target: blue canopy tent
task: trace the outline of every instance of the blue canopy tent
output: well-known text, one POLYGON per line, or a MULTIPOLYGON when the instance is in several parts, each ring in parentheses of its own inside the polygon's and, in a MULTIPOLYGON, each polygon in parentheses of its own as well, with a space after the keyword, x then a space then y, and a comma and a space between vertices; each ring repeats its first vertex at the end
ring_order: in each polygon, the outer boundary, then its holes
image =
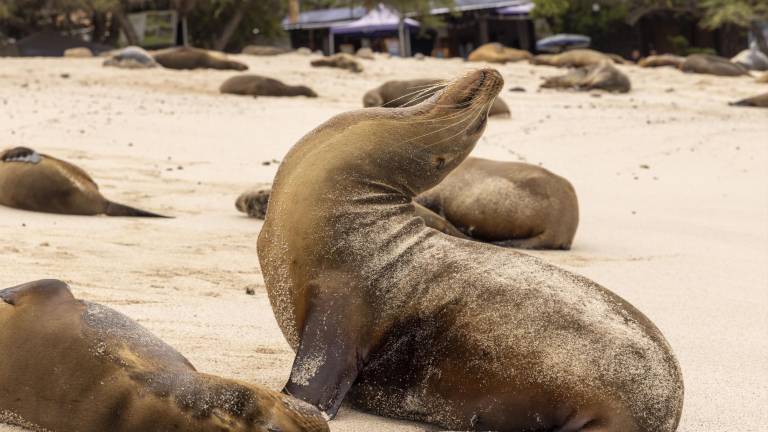
POLYGON ((331 37, 338 35, 364 35, 379 36, 383 34, 397 34, 400 44, 400 54, 404 56, 410 56, 410 33, 411 29, 420 27, 419 22, 410 18, 403 18, 395 11, 383 5, 379 4, 376 8, 370 10, 366 15, 359 19, 350 23, 337 25, 330 28, 331 37))
POLYGON ((558 52, 572 48, 586 48, 590 46, 591 42, 591 38, 585 35, 573 34, 558 34, 541 39, 536 43, 536 48, 538 51, 549 52, 558 52))

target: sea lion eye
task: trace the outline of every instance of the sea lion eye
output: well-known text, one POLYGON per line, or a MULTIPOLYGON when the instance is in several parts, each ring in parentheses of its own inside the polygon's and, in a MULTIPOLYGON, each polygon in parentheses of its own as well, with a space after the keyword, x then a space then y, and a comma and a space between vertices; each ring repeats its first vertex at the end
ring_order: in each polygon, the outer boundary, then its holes
POLYGON ((439 156, 436 160, 436 168, 437 170, 441 170, 445 167, 446 161, 444 158, 440 157, 439 156))

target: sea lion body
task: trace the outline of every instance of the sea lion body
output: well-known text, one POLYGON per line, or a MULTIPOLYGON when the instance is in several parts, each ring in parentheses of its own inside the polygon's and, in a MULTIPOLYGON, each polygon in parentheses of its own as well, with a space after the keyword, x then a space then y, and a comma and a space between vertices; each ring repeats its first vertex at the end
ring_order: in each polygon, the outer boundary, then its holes
POLYGON ((545 88, 572 89, 583 90, 603 90, 611 92, 625 93, 631 91, 631 83, 627 75, 608 62, 602 62, 600 63, 574 69, 564 75, 546 78, 540 87, 545 88))
POLYGON ((532 64, 541 65, 546 65, 558 67, 574 67, 576 68, 594 65, 602 62, 617 63, 624 63, 623 58, 620 62, 610 56, 595 50, 587 49, 573 49, 560 54, 550 55, 552 54, 537 55, 531 60, 532 64))
MULTIPOLYGON (((386 82, 380 86, 367 92, 363 98, 363 107, 374 107, 383 106, 389 108, 412 106, 422 101, 427 99, 442 88, 443 80, 435 79, 417 79, 413 80, 395 80, 386 82)), ((510 110, 506 103, 498 96, 494 101, 488 114, 490 116, 511 116, 510 110)))
POLYGON ((435 187, 417 196, 416 201, 444 218, 470 237, 500 245, 534 249, 570 249, 578 224, 578 202, 574 188, 567 180, 535 165, 513 162, 505 162, 469 157, 435 187))
POLYGON ((95 181, 84 171, 78 167, 69 163, 44 154, 38 154, 34 150, 22 147, 18 147, 0 152, 0 205, 26 210, 51 213, 82 215, 93 215, 102 214, 116 216, 164 217, 159 215, 112 202, 102 196, 95 181))
POLYGON ((221 430, 244 432, 290 431, 295 432, 328 431, 326 423, 314 408, 279 393, 257 386, 197 372, 186 358, 131 319, 105 306, 75 299, 66 283, 56 280, 42 280, 0 290, 0 351, 3 356, 0 362, 0 420, 57 432, 133 432, 158 431, 216 432, 221 430))
POLYGON ((154 59, 147 51, 140 47, 136 46, 129 46, 122 49, 115 51, 108 59, 103 62, 103 66, 109 66, 132 69, 149 68, 153 68, 158 66, 157 62, 154 59))
POLYGON ((733 106, 753 107, 768 108, 768 92, 760 95, 748 98, 743 99, 729 104, 733 106))
POLYGON ((242 49, 242 54, 252 55, 257 56, 274 56, 287 53, 291 51, 290 49, 286 48, 271 46, 253 45, 249 45, 242 49))
POLYGON ((505 47, 505 46, 499 43, 488 43, 480 46, 469 54, 468 61, 473 62, 482 62, 499 63, 503 64, 509 62, 514 62, 532 59, 533 55, 529 51, 505 47))
POLYGON ((237 75, 226 80, 220 87, 220 93, 230 94, 256 96, 298 96, 317 97, 317 95, 313 90, 306 86, 300 85, 295 86, 287 85, 278 80, 257 75, 247 74, 249 75, 237 75))
POLYGON ((320 59, 313 60, 309 63, 314 67, 331 67, 345 69, 357 73, 363 72, 363 66, 352 56, 344 53, 340 53, 328 57, 324 57, 320 59))
POLYGON ((152 54, 155 61, 165 68, 182 70, 201 69, 236 70, 241 71, 247 70, 248 66, 242 63, 230 59, 223 53, 190 47, 180 47, 176 48, 171 48, 159 51, 152 54))
POLYGON ((768 83, 768 73, 764 73, 763 75, 759 76, 756 80, 756 82, 761 83, 768 83))
POLYGON ((748 69, 725 58, 713 55, 705 54, 693 54, 688 56, 684 62, 680 65, 680 69, 684 72, 722 76, 738 76, 749 75, 748 69))
POLYGON ((413 197, 437 185, 468 156, 487 124, 482 115, 504 84, 495 70, 484 69, 469 73, 420 105, 395 109, 365 109, 338 115, 300 139, 283 160, 276 176, 265 222, 258 239, 258 254, 272 308, 284 335, 297 354, 285 391, 333 415, 342 401, 382 415, 434 423, 448 429, 510 432, 535 431, 674 432, 682 409, 683 386, 679 367, 663 335, 641 312, 598 284, 513 250, 445 235, 425 226, 412 204, 413 197))
POLYGON ((667 54, 660 55, 652 55, 644 58, 638 63, 640 67, 649 68, 662 67, 666 66, 670 66, 678 68, 686 61, 685 57, 675 55, 667 54))

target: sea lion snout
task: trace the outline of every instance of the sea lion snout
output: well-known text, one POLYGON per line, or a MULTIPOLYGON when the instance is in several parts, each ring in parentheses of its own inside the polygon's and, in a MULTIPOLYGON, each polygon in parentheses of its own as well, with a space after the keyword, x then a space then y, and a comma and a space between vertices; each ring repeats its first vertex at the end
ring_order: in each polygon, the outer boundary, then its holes
POLYGON ((438 100, 438 105, 452 105, 457 108, 465 108, 487 103, 493 101, 500 91, 504 82, 503 78, 499 72, 494 69, 488 68, 472 71, 451 85, 449 85, 438 100))

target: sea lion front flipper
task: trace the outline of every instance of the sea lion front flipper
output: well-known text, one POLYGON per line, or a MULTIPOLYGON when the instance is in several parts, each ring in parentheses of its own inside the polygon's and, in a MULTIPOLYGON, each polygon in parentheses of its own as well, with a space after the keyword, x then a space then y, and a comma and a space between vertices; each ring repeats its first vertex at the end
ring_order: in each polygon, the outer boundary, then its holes
POLYGON ((4 162, 22 162, 35 164, 39 163, 42 159, 41 155, 34 150, 30 148, 24 147, 16 147, 6 151, 1 155, 0 159, 4 162))
POLYGON ((354 300, 354 291, 340 290, 330 290, 310 285, 317 293, 312 299, 305 321, 300 342, 289 379, 283 391, 288 394, 318 407, 330 419, 334 417, 362 367, 367 356, 370 338, 364 337, 364 324, 370 317, 361 302, 354 300))

